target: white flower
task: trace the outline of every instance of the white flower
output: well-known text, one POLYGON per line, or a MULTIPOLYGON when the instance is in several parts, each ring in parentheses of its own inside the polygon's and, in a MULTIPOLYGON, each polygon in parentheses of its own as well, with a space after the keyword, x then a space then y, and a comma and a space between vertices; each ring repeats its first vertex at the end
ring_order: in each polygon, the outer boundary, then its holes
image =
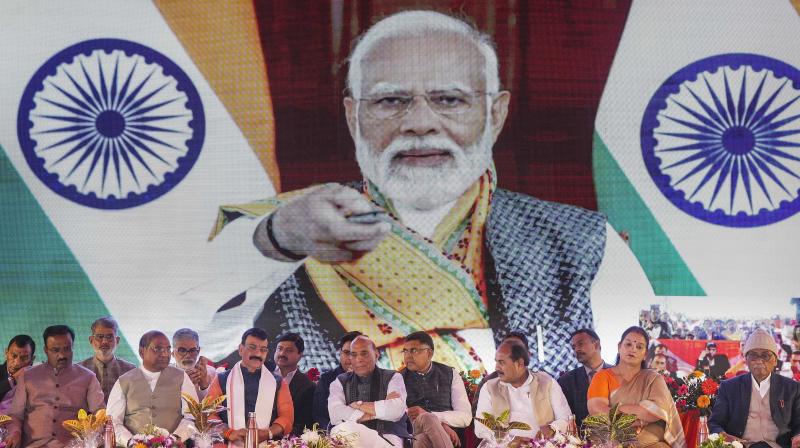
POLYGON ((743 448, 743 444, 738 441, 732 441, 731 444, 733 448, 743 448))
POLYGON ((708 440, 712 441, 713 442, 718 440, 720 436, 716 433, 715 433, 708 435, 708 440))
POLYGON ((299 437, 307 444, 312 444, 317 443, 320 439, 320 435, 315 431, 311 431, 307 430, 299 437))
POLYGON ((567 438, 571 445, 575 445, 578 446, 582 445, 582 441, 578 438, 572 435, 568 435, 567 438))
POLYGON ((567 441, 566 440, 565 435, 560 432, 557 431, 552 439, 556 442, 560 444, 562 444, 567 441))

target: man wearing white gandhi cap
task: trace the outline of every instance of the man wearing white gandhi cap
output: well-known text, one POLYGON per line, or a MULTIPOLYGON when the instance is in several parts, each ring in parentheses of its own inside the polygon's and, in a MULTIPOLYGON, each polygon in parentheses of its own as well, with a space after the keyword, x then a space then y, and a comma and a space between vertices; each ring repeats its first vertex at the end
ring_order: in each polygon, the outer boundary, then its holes
POLYGON ((754 448, 781 447, 800 448, 800 384, 790 379, 774 374, 777 363, 777 346, 772 335, 765 330, 759 329, 751 334, 745 342, 743 350, 750 374, 742 375, 722 383, 709 422, 710 432, 717 433, 730 442, 736 441, 754 448))

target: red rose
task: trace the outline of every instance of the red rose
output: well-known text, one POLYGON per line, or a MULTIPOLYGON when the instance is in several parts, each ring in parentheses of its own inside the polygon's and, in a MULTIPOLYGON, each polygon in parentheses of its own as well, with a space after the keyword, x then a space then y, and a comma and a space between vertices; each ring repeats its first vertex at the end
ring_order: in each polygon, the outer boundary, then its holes
POLYGON ((311 381, 316 382, 318 381, 320 377, 320 373, 318 369, 314 367, 313 367, 307 371, 307 376, 311 381))
POLYGON ((680 399, 676 401, 676 407, 679 412, 682 412, 686 410, 686 400, 684 399, 680 399))
POLYGON ((680 395, 684 395, 688 393, 688 386, 684 384, 678 388, 678 394, 680 395))

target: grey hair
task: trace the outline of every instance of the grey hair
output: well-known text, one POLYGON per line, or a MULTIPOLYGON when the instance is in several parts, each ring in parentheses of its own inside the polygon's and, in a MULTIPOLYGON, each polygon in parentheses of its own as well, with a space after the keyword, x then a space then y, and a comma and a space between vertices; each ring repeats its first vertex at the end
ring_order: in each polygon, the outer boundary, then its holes
POLYGON ((114 333, 116 335, 119 329, 118 324, 111 316, 105 316, 107 317, 102 317, 95 320, 91 325, 91 333, 94 334, 97 327, 101 327, 111 329, 114 333))
POLYGON ((371 340, 368 336, 364 335, 357 335, 351 342, 351 346, 356 343, 357 340, 364 340, 370 343, 372 348, 375 352, 379 353, 378 350, 377 346, 374 341, 371 340))
POLYGON ((485 89, 487 93, 494 94, 498 92, 500 87, 499 78, 498 58, 491 37, 464 21, 448 15, 433 11, 416 10, 396 13, 380 21, 371 27, 357 42, 349 58, 349 65, 347 83, 350 94, 356 96, 360 95, 362 73, 361 64, 363 57, 378 43, 389 38, 425 35, 444 32, 457 34, 465 37, 474 43, 484 59, 485 67, 485 89))
POLYGON ((175 344, 177 340, 191 339, 195 341, 199 346, 199 334, 195 331, 189 328, 181 328, 174 333, 172 339, 172 343, 175 344))

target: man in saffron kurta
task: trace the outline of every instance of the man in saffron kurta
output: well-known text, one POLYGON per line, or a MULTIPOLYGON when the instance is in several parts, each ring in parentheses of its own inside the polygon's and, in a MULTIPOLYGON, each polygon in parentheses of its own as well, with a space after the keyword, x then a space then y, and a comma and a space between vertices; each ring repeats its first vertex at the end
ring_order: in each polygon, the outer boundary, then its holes
POLYGON ((268 355, 268 337, 265 331, 259 328, 252 328, 244 332, 239 349, 240 360, 231 369, 216 376, 209 387, 208 397, 213 398, 225 395, 226 399, 221 405, 228 408, 216 416, 224 422, 223 436, 226 442, 239 446, 245 441, 247 418, 250 412, 255 412, 258 430, 258 442, 279 439, 291 432, 294 419, 293 404, 288 384, 263 365, 268 355))

